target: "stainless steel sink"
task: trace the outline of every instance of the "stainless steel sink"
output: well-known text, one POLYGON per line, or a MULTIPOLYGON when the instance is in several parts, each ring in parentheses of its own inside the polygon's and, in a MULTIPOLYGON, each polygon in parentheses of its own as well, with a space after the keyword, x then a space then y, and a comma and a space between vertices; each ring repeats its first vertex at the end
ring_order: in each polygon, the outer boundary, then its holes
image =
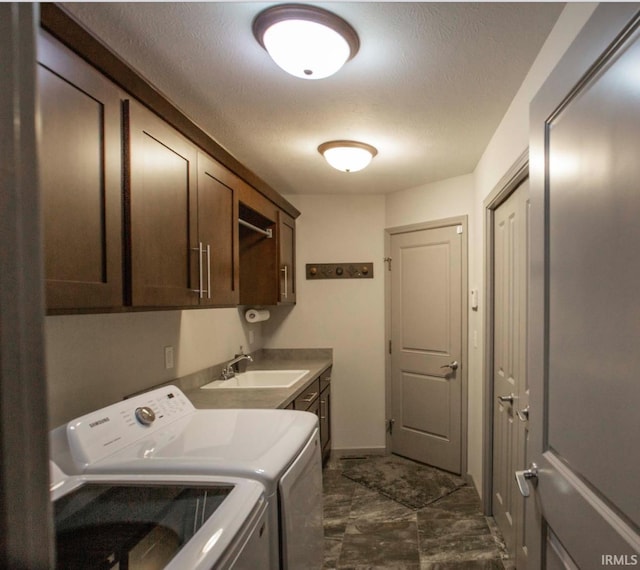
POLYGON ((286 388, 291 386, 303 377, 310 370, 253 370, 242 373, 238 373, 234 377, 227 380, 216 380, 201 387, 201 389, 260 388, 286 388))

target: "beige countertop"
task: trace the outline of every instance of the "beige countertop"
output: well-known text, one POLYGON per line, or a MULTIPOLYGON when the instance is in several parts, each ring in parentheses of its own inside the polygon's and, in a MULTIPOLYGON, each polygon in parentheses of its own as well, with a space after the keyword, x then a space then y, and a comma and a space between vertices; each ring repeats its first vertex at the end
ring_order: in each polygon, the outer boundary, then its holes
POLYGON ((332 366, 332 351, 328 349, 273 349, 261 351, 254 358, 254 362, 247 365, 247 370, 310 370, 302 378, 289 388, 266 388, 256 389, 241 388, 203 389, 199 387, 219 377, 217 376, 206 378, 201 375, 198 379, 190 382, 191 386, 185 385, 181 386, 184 392, 196 408, 202 409, 223 408, 268 408, 273 409, 285 407, 299 395, 326 370, 332 366))

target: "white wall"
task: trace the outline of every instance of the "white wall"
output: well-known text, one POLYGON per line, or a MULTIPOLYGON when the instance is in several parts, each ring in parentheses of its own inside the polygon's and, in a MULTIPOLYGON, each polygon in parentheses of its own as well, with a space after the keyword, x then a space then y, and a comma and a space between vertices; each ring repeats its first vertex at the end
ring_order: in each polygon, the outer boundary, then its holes
POLYGON ((264 324, 265 348, 291 348, 316 347, 333 348, 334 366, 332 377, 332 447, 337 450, 362 450, 385 449, 384 420, 385 416, 384 399, 384 244, 385 196, 290 195, 286 198, 303 213, 297 220, 297 303, 294 309, 281 307, 272 310, 272 318, 264 324), (360 262, 374 262, 374 279, 325 280, 307 281, 305 277, 305 263, 360 262))
POLYGON ((232 358, 242 344, 247 352, 262 348, 262 324, 249 325, 242 318, 238 308, 90 315, 48 316, 45 323, 50 427, 55 427, 78 416, 121 399, 126 395, 211 366, 232 358), (164 366, 164 346, 174 346, 174 369, 166 370, 164 366), (253 331, 254 343, 249 345, 249 330, 253 331))
POLYGON ((390 228, 428 221, 438 220, 459 215, 469 215, 473 212, 474 196, 474 178, 469 174, 410 189, 400 191, 386 195, 386 227, 390 228))

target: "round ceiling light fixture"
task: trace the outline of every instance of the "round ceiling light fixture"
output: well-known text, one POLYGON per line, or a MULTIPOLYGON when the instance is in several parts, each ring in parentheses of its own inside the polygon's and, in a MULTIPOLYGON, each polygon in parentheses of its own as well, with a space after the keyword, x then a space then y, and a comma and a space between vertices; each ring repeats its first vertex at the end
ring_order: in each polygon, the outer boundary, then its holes
POLYGON ((318 150, 332 167, 343 172, 357 172, 367 167, 373 158, 378 152, 376 148, 365 143, 353 141, 340 140, 323 143, 319 145, 318 150))
POLYGON ((253 32, 256 39, 269 54, 276 64, 285 71, 297 77, 307 79, 321 79, 334 74, 349 60, 355 56, 359 48, 359 38, 354 29, 343 19, 331 12, 314 6, 295 4, 284 4, 271 7, 258 14, 253 22, 253 32))

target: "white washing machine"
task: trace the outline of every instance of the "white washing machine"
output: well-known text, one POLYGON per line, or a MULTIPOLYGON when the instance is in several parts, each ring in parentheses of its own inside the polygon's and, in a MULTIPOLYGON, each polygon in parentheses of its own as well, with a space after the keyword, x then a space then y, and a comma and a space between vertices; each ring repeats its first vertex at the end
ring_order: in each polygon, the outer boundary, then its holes
POLYGON ((269 565, 269 522, 263 485, 255 481, 235 478, 176 475, 88 475, 68 476, 51 463, 51 495, 54 513, 57 562, 56 568, 68 570, 112 569, 165 570, 255 570, 269 565))
POLYGON ((266 491, 271 526, 280 530, 271 534, 270 569, 299 570, 321 569, 323 562, 322 492, 322 471, 317 417, 311 413, 286 410, 258 410, 236 409, 197 410, 176 386, 167 386, 131 398, 76 419, 53 431, 51 435, 51 457, 65 472, 75 474, 122 474, 219 475, 252 479, 261 483, 266 491))

